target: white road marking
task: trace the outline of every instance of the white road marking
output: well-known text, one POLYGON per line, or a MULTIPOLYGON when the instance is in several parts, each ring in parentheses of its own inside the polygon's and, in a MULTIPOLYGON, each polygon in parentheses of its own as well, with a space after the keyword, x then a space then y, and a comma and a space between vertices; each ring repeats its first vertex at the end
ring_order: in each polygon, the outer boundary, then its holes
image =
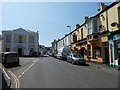
POLYGON ((24 74, 24 72, 21 73, 24 74))
POLYGON ((22 76, 20 75, 17 77, 20 78, 22 76))
POLYGON ((28 70, 29 70, 29 68, 25 69, 28 70))
POLYGON ((8 79, 10 80, 10 78, 6 72, 4 68, 3 67, 3 71, 8 79))
POLYGON ((19 75, 18 78, 20 78, 24 73, 25 75, 25 72, 29 70, 39 59, 35 59, 31 65, 26 69, 22 72, 23 73, 19 75))
POLYGON ((33 62, 35 62, 37 60, 35 59, 33 62))
POLYGON ((20 86, 20 84, 19 80, 14 73, 10 70, 7 71, 11 74, 15 81, 16 85, 16 90, 19 90, 20 86))
POLYGON ((26 70, 28 69, 24 70, 24 72, 28 71, 26 70))

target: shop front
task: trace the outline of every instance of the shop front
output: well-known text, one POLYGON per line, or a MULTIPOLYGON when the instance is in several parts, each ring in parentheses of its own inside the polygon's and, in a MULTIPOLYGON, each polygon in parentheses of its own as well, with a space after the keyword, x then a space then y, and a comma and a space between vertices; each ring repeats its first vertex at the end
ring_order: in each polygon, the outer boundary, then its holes
POLYGON ((118 66, 118 52, 120 48, 120 30, 115 32, 110 33, 108 37, 109 37, 109 50, 110 62, 110 66, 114 67, 118 66))

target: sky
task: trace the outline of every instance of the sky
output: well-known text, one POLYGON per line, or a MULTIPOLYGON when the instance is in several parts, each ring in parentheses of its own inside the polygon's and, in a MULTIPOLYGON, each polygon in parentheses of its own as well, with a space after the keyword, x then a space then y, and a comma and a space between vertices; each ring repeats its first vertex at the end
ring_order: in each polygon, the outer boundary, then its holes
MULTIPOLYGON (((80 24, 80 25, 84 23, 84 18, 85 16, 89 16, 90 17, 95 15, 98 13, 99 3, 97 2, 3 2, 1 3, 0 4, 0 13, 3 13, 1 14, 0 15, 0 29, 3 30, 10 30, 19 28, 28 29, 37 32, 38 30, 39 34, 39 43, 40 45, 44 45, 48 47, 51 46, 51 42, 55 39, 59 39, 63 37, 64 37, 64 35, 69 33, 70 31, 68 27, 67 27, 68 25, 71 26, 71 29, 74 30, 76 24, 80 24)), ((107 2, 106 4, 111 4, 107 2)))

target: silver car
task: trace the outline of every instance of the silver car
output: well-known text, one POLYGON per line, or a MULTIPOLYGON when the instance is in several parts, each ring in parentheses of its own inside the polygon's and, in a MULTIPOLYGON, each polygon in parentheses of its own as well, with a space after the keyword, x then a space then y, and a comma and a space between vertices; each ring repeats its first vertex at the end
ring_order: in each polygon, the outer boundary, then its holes
POLYGON ((86 64, 86 61, 81 55, 72 53, 67 56, 67 61, 72 63, 73 64, 86 64))

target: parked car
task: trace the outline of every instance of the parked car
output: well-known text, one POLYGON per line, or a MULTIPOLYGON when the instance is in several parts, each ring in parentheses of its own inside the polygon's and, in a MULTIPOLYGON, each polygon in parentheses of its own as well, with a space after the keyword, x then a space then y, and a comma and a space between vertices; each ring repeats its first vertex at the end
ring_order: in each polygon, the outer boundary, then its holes
POLYGON ((56 54, 56 58, 61 59, 62 59, 62 54, 63 48, 59 48, 61 49, 58 49, 58 53, 56 54))
POLYGON ((62 55, 58 53, 56 56, 56 58, 61 59, 62 59, 62 55))
POLYGON ((12 63, 19 65, 19 57, 17 52, 3 52, 2 55, 2 63, 5 64, 14 64, 12 63))
POLYGON ((72 53, 67 56, 67 61, 72 63, 73 64, 86 64, 86 60, 80 55, 75 53, 72 53))
POLYGON ((38 52, 32 52, 32 56, 39 56, 38 52))

